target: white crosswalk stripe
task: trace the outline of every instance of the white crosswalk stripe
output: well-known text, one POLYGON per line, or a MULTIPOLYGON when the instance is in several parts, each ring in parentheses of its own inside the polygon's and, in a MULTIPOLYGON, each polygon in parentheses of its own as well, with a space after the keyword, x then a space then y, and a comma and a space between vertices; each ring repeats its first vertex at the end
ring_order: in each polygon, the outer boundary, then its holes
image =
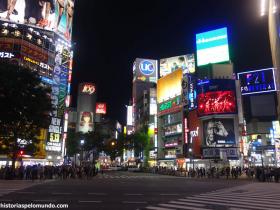
MULTIPOLYGON (((33 182, 29 180, 0 180, 0 200, 1 202, 1 197, 7 194, 21 190, 22 190, 29 187, 36 185, 54 181, 55 180, 51 180, 39 181, 38 180, 33 182)), ((34 194, 34 192, 31 192, 27 190, 26 191, 18 192, 20 194, 34 194)))
POLYGON ((279 184, 269 183, 253 183, 244 185, 231 188, 223 189, 197 195, 189 196, 185 198, 174 200, 167 203, 161 203, 155 206, 147 206, 146 209, 160 210, 163 208, 171 210, 178 209, 204 210, 217 209, 221 209, 225 208, 231 210, 262 210, 266 209, 275 210, 279 210, 280 202, 280 188, 279 184))
MULTIPOLYGON (((118 175, 98 175, 94 178, 103 179, 147 179, 145 178, 150 179, 152 179, 157 178, 155 179, 161 178, 161 177, 151 176, 140 176, 142 175, 134 176, 118 175)), ((162 177, 162 178, 166 178, 164 177, 162 177)))

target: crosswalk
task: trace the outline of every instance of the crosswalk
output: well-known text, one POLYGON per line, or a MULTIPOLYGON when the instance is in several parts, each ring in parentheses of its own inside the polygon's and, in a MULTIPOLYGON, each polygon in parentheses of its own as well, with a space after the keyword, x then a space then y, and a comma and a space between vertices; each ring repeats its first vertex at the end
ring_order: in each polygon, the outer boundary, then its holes
POLYGON ((216 209, 239 210, 267 210, 265 209, 274 210, 280 210, 280 185, 275 183, 252 183, 250 184, 244 185, 231 188, 223 189, 197 195, 189 196, 185 198, 175 200, 165 203, 161 203, 155 206, 147 206, 146 209, 155 210, 172 210, 176 209, 199 210, 212 210, 216 209))
POLYGON ((134 175, 110 175, 104 174, 102 175, 97 175, 96 178, 101 179, 138 179, 153 178, 157 178, 157 179, 160 177, 156 176, 152 176, 138 175, 132 176, 134 175))
POLYGON ((29 187, 43 183, 50 182, 54 180, 38 181, 38 180, 33 182, 29 180, 0 180, 0 199, 1 201, 1 197, 7 194, 18 191, 22 190, 29 187))

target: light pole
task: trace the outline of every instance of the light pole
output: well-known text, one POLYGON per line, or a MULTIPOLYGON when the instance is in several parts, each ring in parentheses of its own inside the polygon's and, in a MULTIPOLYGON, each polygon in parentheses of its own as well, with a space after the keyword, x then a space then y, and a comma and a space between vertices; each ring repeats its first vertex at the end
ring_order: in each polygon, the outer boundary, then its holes
POLYGON ((80 140, 81 150, 80 165, 82 165, 83 157, 83 145, 84 147, 85 140, 81 139, 83 140, 80 140))

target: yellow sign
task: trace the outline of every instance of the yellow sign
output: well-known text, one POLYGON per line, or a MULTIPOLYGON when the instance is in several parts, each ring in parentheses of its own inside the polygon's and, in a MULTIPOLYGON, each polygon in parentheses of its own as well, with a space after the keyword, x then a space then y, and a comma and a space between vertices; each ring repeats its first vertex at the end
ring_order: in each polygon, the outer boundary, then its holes
POLYGON ((157 102, 160 103, 161 103, 175 97, 176 96, 181 95, 182 86, 181 85, 182 78, 183 74, 182 69, 179 69, 159 79, 157 85, 157 102))

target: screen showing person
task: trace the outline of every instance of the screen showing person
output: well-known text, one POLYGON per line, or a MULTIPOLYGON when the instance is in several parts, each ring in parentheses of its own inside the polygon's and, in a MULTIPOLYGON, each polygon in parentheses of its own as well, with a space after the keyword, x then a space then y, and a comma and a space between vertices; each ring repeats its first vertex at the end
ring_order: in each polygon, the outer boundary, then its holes
POLYGON ((80 125, 83 126, 92 126, 93 121, 92 117, 92 113, 90 112, 82 112, 81 116, 80 125))
POLYGON ((221 144, 234 144, 235 142, 234 127, 234 123, 233 119, 216 119, 212 120, 204 121, 204 130, 205 142, 207 146, 215 146, 221 144))

